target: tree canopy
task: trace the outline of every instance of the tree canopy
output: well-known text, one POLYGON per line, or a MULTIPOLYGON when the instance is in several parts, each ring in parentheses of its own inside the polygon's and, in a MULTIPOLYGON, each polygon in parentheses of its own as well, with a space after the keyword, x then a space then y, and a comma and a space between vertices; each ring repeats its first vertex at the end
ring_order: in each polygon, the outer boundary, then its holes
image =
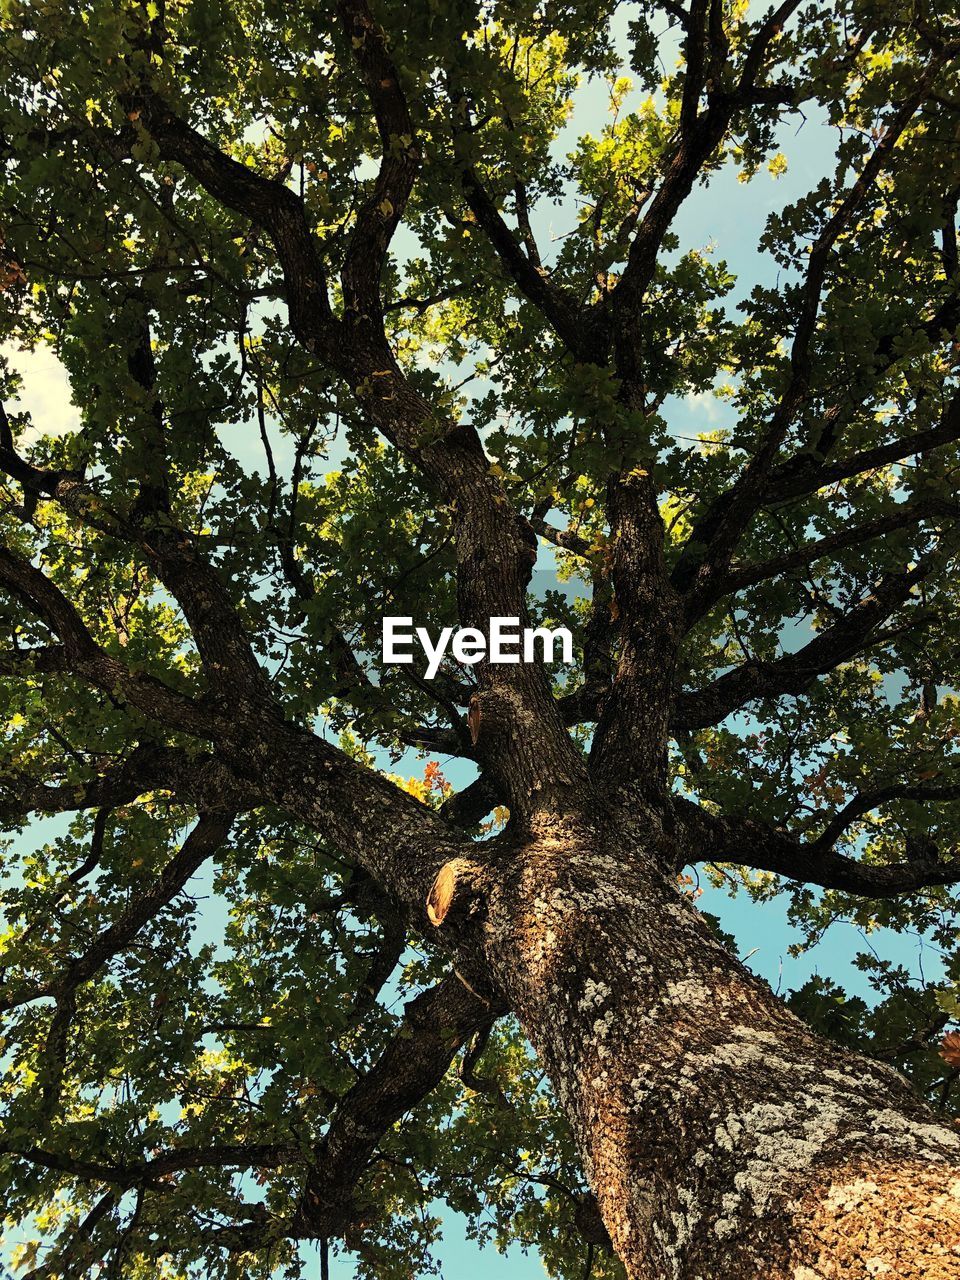
POLYGON ((787 1002, 825 1035, 896 1065, 951 1116, 960 1047, 939 1037, 960 1015, 955 885, 960 883, 960 602, 958 598, 960 25, 947 0, 790 0, 768 11, 742 1, 352 0, 307 5, 245 0, 4 0, 0 33, 0 566, 3 882, 0 1186, 29 1276, 307 1275, 310 1242, 356 1255, 359 1275, 391 1280, 429 1272, 444 1205, 463 1214, 477 1240, 537 1248, 553 1277, 620 1277, 566 1118, 510 1005, 475 976, 470 948, 427 922, 425 896, 443 864, 515 841, 593 776, 608 812, 641 816, 657 787, 670 799, 670 875, 698 875, 764 902, 785 894, 812 947, 835 918, 924 935, 941 957, 922 981, 882 954, 861 956, 877 999, 848 998, 840 978, 812 980, 787 1002), (726 168, 746 182, 786 170, 798 126, 824 138, 823 181, 770 215, 755 252, 778 270, 744 289, 715 246, 682 242, 675 219, 726 168), (436 678, 379 661, 383 614, 408 615, 434 630, 506 613, 572 628, 577 658, 570 668, 444 666, 436 678), (42 421, 23 408, 23 370, 45 349, 66 369, 75 415, 42 421), (573 105, 587 89, 610 108, 585 132, 573 105), (675 426, 683 402, 707 407, 692 438, 675 426))

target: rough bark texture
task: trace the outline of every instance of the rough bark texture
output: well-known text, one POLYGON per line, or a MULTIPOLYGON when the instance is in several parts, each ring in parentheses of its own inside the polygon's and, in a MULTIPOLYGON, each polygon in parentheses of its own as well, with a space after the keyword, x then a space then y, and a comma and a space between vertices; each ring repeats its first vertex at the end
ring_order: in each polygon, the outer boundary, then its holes
POLYGON ((641 844, 601 825, 571 832, 568 825, 542 832, 492 892, 484 933, 490 964, 550 1073, 558 1098, 573 1125, 610 1237, 632 1280, 754 1280, 830 1280, 834 1277, 921 1276, 946 1280, 960 1268, 960 1134, 935 1120, 896 1071, 823 1042, 784 1007, 767 986, 731 957, 641 844))

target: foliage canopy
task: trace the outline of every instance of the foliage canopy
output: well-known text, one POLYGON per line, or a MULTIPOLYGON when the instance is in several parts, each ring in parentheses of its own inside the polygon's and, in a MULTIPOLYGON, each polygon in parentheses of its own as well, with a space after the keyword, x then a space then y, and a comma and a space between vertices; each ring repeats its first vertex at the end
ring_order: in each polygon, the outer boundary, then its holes
MULTIPOLYGON (((505 524, 516 514, 558 582, 527 596, 531 615, 575 630, 579 655, 553 684, 577 753, 621 749, 603 714, 610 678, 653 642, 631 614, 621 485, 653 496, 672 585, 689 601, 665 713, 671 786, 696 805, 705 874, 763 901, 786 892, 812 946, 834 918, 924 934, 943 955, 929 981, 865 953, 876 1008, 819 979, 789 998, 800 1013, 835 1039, 886 1055, 953 1108, 935 1037, 960 1012, 955 890, 960 832, 957 543, 960 99, 953 4, 791 2, 766 15, 740 1, 616 5, 608 0, 325 4, 4 0, 0 68, 0 393, 0 596, 5 850, 1 1182, 7 1218, 40 1239, 18 1257, 37 1276, 300 1275, 296 1225, 317 1153, 343 1141, 372 1066, 420 1034, 401 1002, 441 979, 449 960, 343 838, 284 802, 250 798, 262 760, 230 745, 228 782, 207 716, 249 706, 244 684, 472 835, 496 836, 517 804, 481 757, 481 782, 454 794, 436 761, 474 753, 465 714, 475 686, 455 665, 433 682, 377 662, 382 614, 408 614, 435 631, 480 608, 464 585, 465 509, 442 470, 453 419, 473 424, 505 524), (784 173, 798 122, 833 148, 816 187, 771 213, 756 253, 778 270, 745 288, 712 246, 683 243, 672 220, 731 168, 746 182, 784 173), (23 408, 21 370, 47 349, 67 370, 75 411, 42 421, 23 408), (606 108, 582 130, 582 95, 606 108), (694 403, 709 426, 683 436, 694 403)), ((327 1233, 381 1280, 429 1272, 442 1203, 463 1213, 476 1237, 539 1248, 551 1276, 617 1276, 618 1264, 583 1233, 587 1187, 563 1119, 518 1026, 508 1018, 470 1039, 461 1066, 373 1138, 359 1169, 337 1165, 347 1210, 327 1233)))

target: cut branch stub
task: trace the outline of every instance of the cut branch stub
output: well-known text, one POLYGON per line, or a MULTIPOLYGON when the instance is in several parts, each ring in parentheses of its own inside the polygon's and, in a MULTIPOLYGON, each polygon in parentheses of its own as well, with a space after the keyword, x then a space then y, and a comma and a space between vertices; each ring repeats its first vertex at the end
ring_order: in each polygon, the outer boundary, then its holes
POLYGON ((479 738, 481 722, 481 711, 479 703, 475 695, 471 699, 468 711, 467 721, 472 745, 476 746, 479 738))
POLYGON ((439 927, 449 918, 473 914, 479 909, 484 867, 468 859, 457 857, 446 863, 438 873, 427 896, 426 909, 428 918, 435 927, 439 927))

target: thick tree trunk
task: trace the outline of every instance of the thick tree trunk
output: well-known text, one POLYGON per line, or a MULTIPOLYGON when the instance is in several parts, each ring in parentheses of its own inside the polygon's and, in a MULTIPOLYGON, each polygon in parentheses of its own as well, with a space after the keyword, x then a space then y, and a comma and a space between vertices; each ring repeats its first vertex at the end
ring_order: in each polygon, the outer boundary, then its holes
POLYGON ((936 1121, 893 1069, 842 1050, 816 1036, 716 941, 700 915, 634 841, 562 824, 541 833, 493 889, 486 915, 486 944, 491 966, 542 1059, 573 1127, 610 1236, 631 1280, 810 1280, 869 1277, 947 1280, 960 1274, 960 1134, 936 1121))

